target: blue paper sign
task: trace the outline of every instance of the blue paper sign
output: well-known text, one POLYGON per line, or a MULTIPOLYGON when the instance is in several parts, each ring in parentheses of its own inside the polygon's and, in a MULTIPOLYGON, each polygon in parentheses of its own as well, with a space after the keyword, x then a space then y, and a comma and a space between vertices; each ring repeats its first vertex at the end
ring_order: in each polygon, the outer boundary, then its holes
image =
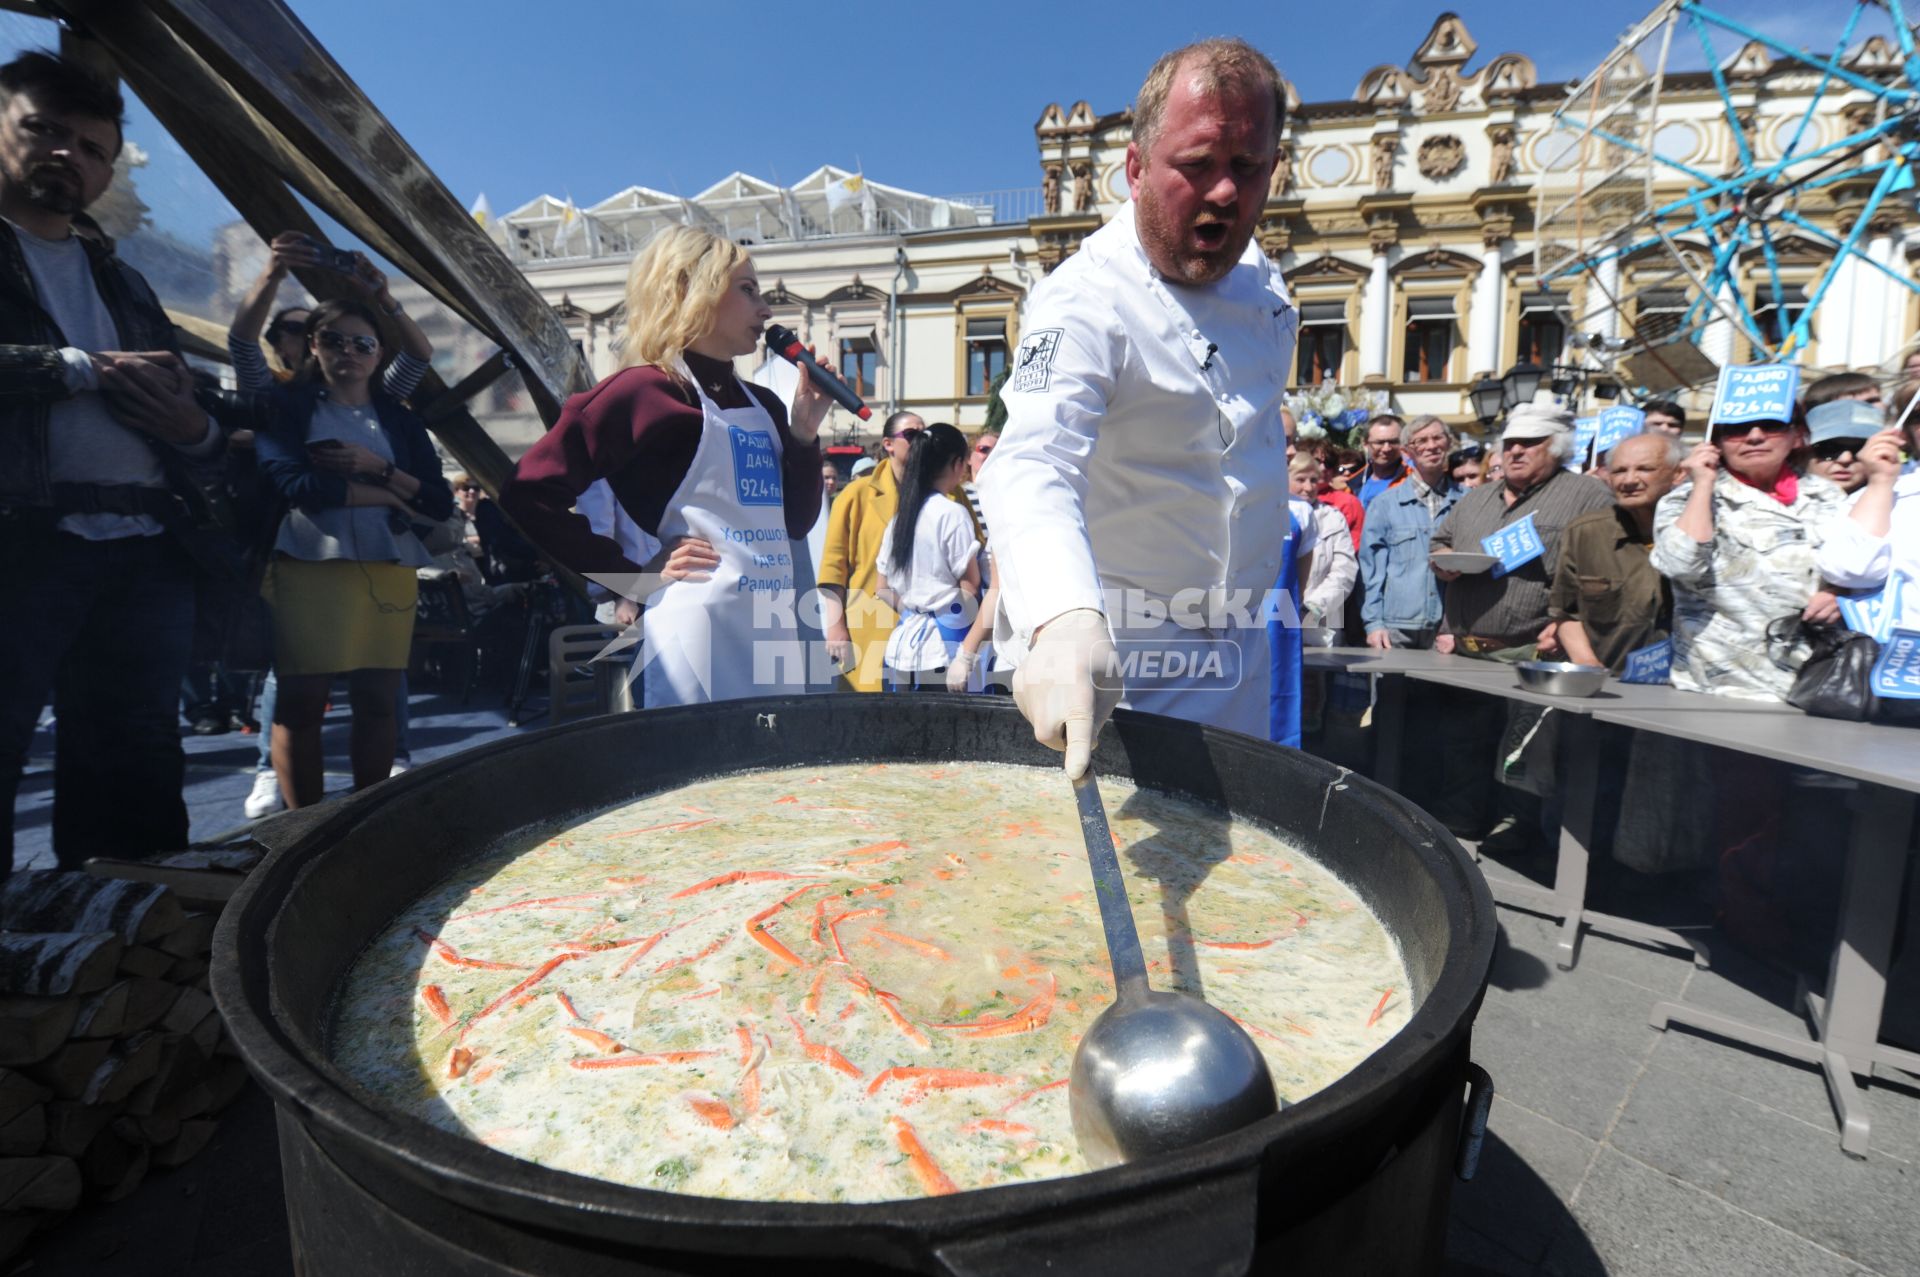
POLYGON ((1654 684, 1666 684, 1670 682, 1672 655, 1672 644, 1669 638, 1628 653, 1621 681, 1629 683, 1654 684))
POLYGON ((1892 619, 1888 605, 1886 588, 1873 593, 1838 599, 1838 605, 1847 628, 1885 643, 1892 619))
POLYGON ((1710 417, 1710 427, 1722 425, 1745 425, 1758 421, 1791 421, 1800 377, 1798 366, 1785 364, 1765 365, 1728 365, 1722 368, 1710 417))
POLYGON ((1589 465, 1592 446, 1598 432, 1600 417, 1585 417, 1574 420, 1574 443, 1572 461, 1574 466, 1584 468, 1589 465))
POLYGON ((780 463, 775 454, 771 436, 764 431, 751 431, 729 424, 728 430, 732 456, 737 499, 742 506, 779 506, 784 503, 780 463))
POLYGON ((1483 538, 1481 542, 1483 552, 1498 559, 1499 563, 1491 570, 1494 577, 1503 576, 1544 555, 1544 545, 1535 527, 1533 514, 1529 514, 1517 522, 1506 526, 1483 538))
POLYGON ((1644 429, 1645 414, 1641 409, 1630 406, 1614 406, 1603 410, 1598 417, 1598 426, 1594 443, 1594 454, 1595 464, 1599 464, 1613 447, 1626 438, 1642 433, 1644 429))
POLYGON ((1920 699, 1920 632, 1908 630, 1894 630, 1884 645, 1872 672, 1871 687, 1876 696, 1894 699, 1920 699))

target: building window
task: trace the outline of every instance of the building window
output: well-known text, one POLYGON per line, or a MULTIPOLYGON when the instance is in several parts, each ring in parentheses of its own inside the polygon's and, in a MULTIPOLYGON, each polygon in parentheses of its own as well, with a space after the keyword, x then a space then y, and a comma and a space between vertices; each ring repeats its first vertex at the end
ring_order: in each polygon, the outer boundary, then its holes
POLYGON ((1449 364, 1455 342, 1455 324, 1454 305, 1450 298, 1417 297, 1409 299, 1403 363, 1403 383, 1443 382, 1449 379, 1449 364))
POLYGON ((863 399, 875 397, 876 391, 878 353, 872 334, 868 334, 842 339, 839 344, 840 349, 839 366, 841 379, 863 399))
POLYGON ((1296 384, 1302 387, 1315 387, 1327 382, 1337 382, 1341 376, 1347 336, 1346 303, 1339 301, 1302 303, 1300 313, 1301 319, 1296 364, 1296 384))
POLYGON ((1006 369, 1008 360, 1006 322, 1004 318, 966 320, 967 369, 965 393, 970 396, 983 396, 994 379, 1006 369))
POLYGON ((1768 346, 1778 347, 1806 310, 1807 296, 1804 287, 1797 285, 1784 285, 1778 295, 1770 284, 1757 288, 1754 296, 1753 317, 1757 328, 1768 346))
POLYGON ((1641 294, 1636 318, 1633 326, 1635 337, 1649 347, 1667 342, 1680 332, 1689 306, 1686 291, 1681 288, 1647 289, 1641 294))
POLYGON ((1517 341, 1517 361, 1530 363, 1548 369, 1558 362, 1565 347, 1567 299, 1564 295, 1544 291, 1523 294, 1517 341))

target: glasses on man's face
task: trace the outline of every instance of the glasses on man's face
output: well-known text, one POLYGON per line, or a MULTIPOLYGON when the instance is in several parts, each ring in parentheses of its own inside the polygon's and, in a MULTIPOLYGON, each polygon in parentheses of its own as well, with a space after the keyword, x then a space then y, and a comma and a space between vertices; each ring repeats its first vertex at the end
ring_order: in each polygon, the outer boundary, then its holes
POLYGON ((458 487, 455 491, 465 494, 480 494, 483 490, 478 484, 465 484, 458 487))
POLYGON ((1400 447, 1398 439, 1368 440, 1365 446, 1370 450, 1386 450, 1400 447))
POLYGON ((1857 457, 1867 442, 1864 438, 1841 438, 1820 441, 1813 444, 1811 450, 1814 457, 1822 461, 1835 461, 1844 456, 1850 455, 1857 457))
POLYGON ((1517 450, 1526 450, 1541 446, 1548 442, 1547 437, 1537 437, 1533 438, 1509 439, 1503 441, 1501 450, 1509 452, 1517 450))
POLYGON ((334 330, 321 330, 316 337, 321 348, 329 352, 342 353, 350 349, 359 355, 371 355, 379 349, 379 341, 371 336, 355 334, 351 335, 338 332, 334 330))

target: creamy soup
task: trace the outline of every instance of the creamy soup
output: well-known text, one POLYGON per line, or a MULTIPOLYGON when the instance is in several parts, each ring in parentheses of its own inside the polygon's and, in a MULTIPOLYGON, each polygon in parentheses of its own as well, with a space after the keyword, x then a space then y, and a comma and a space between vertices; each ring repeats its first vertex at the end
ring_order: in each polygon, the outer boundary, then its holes
MULTIPOLYGON (((331 1049, 339 1065, 388 1103, 443 1128, 544 1166, 636 1186, 726 1198, 847 1202, 905 1198, 1083 1172, 1064 1089, 1075 1044, 1114 993, 1071 790, 1058 770, 980 764, 892 765, 766 771, 702 782, 597 814, 544 841, 478 858, 397 918, 356 962, 340 994, 331 1049)), ((1200 995, 1238 1020, 1260 1046, 1283 1101, 1296 1102, 1342 1076, 1407 1022, 1408 976, 1389 934, 1343 882, 1267 832, 1190 803, 1107 779, 1102 785, 1153 983, 1200 995)))

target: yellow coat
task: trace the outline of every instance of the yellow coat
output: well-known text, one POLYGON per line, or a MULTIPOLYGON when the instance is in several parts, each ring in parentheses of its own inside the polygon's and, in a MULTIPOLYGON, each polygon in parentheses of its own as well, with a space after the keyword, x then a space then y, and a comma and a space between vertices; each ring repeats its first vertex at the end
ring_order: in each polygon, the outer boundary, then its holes
POLYGON ((837 681, 842 690, 880 691, 886 642, 897 620, 895 613, 873 595, 881 540, 897 509, 898 493, 889 465, 884 459, 872 471, 853 480, 834 498, 818 578, 819 586, 840 586, 846 593, 846 617, 854 651, 852 668, 837 681))
MULTIPOLYGON (((818 579, 819 586, 839 586, 847 592, 846 619, 854 650, 853 667, 836 681, 839 689, 872 692, 882 690, 884 659, 888 639, 898 616, 872 593, 879 573, 878 556, 882 539, 897 510, 898 492, 889 464, 883 460, 874 470, 851 481, 833 500, 818 579)), ((961 493, 948 494, 968 510, 979 539, 978 521, 961 493)))

